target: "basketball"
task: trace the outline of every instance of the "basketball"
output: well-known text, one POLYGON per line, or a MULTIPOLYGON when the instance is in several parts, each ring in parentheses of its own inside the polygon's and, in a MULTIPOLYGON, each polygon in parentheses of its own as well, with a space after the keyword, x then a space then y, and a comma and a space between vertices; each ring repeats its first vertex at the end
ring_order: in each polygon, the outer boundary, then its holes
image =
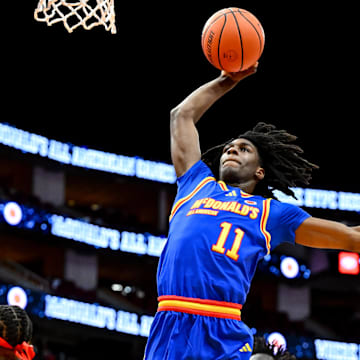
POLYGON ((265 36, 263 28, 260 22, 253 14, 246 10, 232 7, 223 9, 216 12, 208 19, 203 28, 201 39, 203 52, 208 61, 216 68, 230 72, 237 72, 246 69, 255 64, 262 54, 264 47, 265 36))

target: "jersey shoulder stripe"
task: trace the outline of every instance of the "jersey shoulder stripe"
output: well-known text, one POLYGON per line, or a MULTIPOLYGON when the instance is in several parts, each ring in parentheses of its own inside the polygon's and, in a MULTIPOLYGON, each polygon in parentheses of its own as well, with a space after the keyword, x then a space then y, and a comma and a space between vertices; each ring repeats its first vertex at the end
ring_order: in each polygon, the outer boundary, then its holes
POLYGON ((197 192, 198 192, 207 184, 212 181, 216 181, 217 180, 213 177, 207 177, 200 181, 200 182, 191 193, 184 197, 178 200, 174 205, 171 211, 169 221, 171 221, 171 220, 180 207, 187 202, 193 197, 195 196, 197 192))
POLYGON ((267 251, 267 254, 269 254, 271 249, 271 234, 268 232, 266 227, 268 220, 270 212, 270 205, 271 199, 266 199, 264 200, 263 201, 263 210, 260 222, 260 229, 265 238, 267 251))
POLYGON ((229 191, 229 190, 225 182, 221 180, 219 180, 218 183, 220 185, 221 189, 225 191, 229 191))

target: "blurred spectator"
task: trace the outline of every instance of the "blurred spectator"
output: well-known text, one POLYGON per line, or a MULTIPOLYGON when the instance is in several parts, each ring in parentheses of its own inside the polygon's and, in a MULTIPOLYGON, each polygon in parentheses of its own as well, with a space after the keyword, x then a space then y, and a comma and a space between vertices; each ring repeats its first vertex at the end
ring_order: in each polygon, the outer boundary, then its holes
POLYGON ((275 345, 269 343, 262 337, 254 337, 254 343, 252 357, 251 355, 250 360, 296 360, 296 356, 292 355, 287 351, 279 348, 276 353, 275 349, 275 345))
POLYGON ((30 360, 34 358, 35 354, 33 346, 28 343, 31 341, 33 328, 32 323, 26 312, 21 308, 17 306, 0 305, 0 360, 30 360))

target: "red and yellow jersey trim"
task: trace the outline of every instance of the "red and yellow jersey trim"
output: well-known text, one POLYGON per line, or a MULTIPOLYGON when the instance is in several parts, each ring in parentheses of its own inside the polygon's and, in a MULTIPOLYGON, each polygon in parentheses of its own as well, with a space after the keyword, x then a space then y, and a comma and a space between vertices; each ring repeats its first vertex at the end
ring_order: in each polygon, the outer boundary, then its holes
MULTIPOLYGON (((218 183, 223 191, 230 191, 230 190, 225 182, 221 180, 219 180, 218 183)), ((245 198, 249 198, 254 196, 251 194, 249 194, 245 192, 240 189, 239 189, 241 197, 245 198)))
POLYGON ((172 209, 170 214, 169 221, 170 221, 181 206, 188 201, 199 191, 207 184, 212 181, 216 181, 217 180, 213 177, 207 177, 203 179, 189 195, 178 200, 174 205, 172 209))
POLYGON ((158 306, 158 311, 173 311, 186 313, 198 315, 230 319, 241 320, 241 313, 242 305, 228 302, 195 298, 184 297, 172 295, 170 296, 160 296, 158 299, 159 303, 158 306))
POLYGON ((245 192, 240 189, 240 193, 243 198, 249 198, 255 196, 251 194, 245 192))
POLYGON ((223 191, 229 191, 229 190, 225 182, 221 180, 219 181, 218 182, 218 183, 223 191))
POLYGON ((267 250, 267 254, 269 254, 271 249, 271 234, 267 231, 266 227, 269 216, 270 210, 270 205, 271 199, 267 199, 263 201, 263 210, 260 223, 260 229, 265 238, 267 250))

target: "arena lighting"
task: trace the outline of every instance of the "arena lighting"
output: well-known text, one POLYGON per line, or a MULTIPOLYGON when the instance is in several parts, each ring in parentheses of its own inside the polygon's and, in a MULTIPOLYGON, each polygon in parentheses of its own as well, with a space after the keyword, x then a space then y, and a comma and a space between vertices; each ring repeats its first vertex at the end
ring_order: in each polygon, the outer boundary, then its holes
POLYGON ((360 360, 360 344, 335 341, 326 340, 320 339, 315 339, 314 343, 315 347, 316 357, 317 359, 332 360, 360 360))
POLYGON ((284 349, 284 351, 287 347, 287 343, 285 338, 281 333, 277 332, 273 332, 269 334, 266 339, 268 343, 274 345, 274 354, 278 354, 277 353, 279 349, 284 349))
POLYGON ((306 188, 306 189, 297 187, 292 189, 297 199, 287 195, 277 190, 274 191, 274 194, 279 201, 309 208, 316 208, 333 210, 352 211, 360 212, 360 193, 342 192, 327 190, 306 188))
MULTIPOLYGON (((38 291, 13 286, 8 284, 0 283, 0 304, 13 304, 7 300, 13 296, 8 294, 12 292, 16 289, 25 294, 27 301, 26 309, 27 313, 40 318, 55 319, 87 326, 135 336, 148 337, 153 317, 97 304, 98 303, 89 303, 62 297, 55 296, 38 291)), ((360 360, 360 344, 320 339, 306 338, 296 335, 288 335, 286 339, 282 334, 277 332, 273 333, 264 332, 253 328, 251 330, 254 335, 263 336, 270 343, 274 343, 277 347, 284 346, 292 353, 296 354, 298 358, 330 360, 360 360), (296 351, 300 346, 301 352, 296 351), (306 350, 309 354, 302 353, 306 350)))
POLYGON ((281 261, 280 265, 280 269, 282 273, 286 278, 291 279, 296 278, 299 274, 300 271, 299 264, 295 258, 286 256, 281 261))
POLYGON ((117 292, 121 292, 123 289, 123 285, 121 284, 115 283, 111 285, 111 287, 112 291, 117 292))
MULTIPOLYGON (((107 249, 124 252, 159 257, 167 240, 166 236, 157 236, 147 233, 137 233, 126 231, 121 231, 89 223, 85 221, 64 216, 49 213, 13 202, 11 202, 13 208, 20 209, 22 216, 21 220, 15 225, 26 230, 33 230, 72 240, 99 248, 107 249)), ((5 217, 9 202, 5 202, 0 199, 0 223, 4 221, 8 222, 5 217)))
MULTIPOLYGON (((15 207, 19 208, 22 213, 22 219, 17 225, 17 227, 27 230, 37 231, 86 244, 97 248, 108 249, 114 251, 118 251, 140 255, 147 255, 159 258, 168 238, 164 236, 157 236, 147 233, 138 233, 126 231, 121 231, 93 224, 80 219, 76 219, 61 215, 46 213, 40 209, 30 207, 13 202, 11 202, 15 207)), ((292 260, 297 263, 297 272, 293 277, 289 276, 289 271, 296 269, 295 265, 287 264, 290 260, 284 261, 285 255, 273 254, 268 254, 259 264, 259 270, 265 273, 271 273, 276 276, 285 276, 289 279, 308 279, 312 273, 305 264, 298 263, 297 260, 292 260), (280 267, 285 265, 288 265, 286 269, 280 267)), ((8 202, 0 200, 0 224, 4 219, 4 209, 6 209, 8 202)))
POLYGON ((50 222, 51 223, 50 230, 53 235, 69 239, 102 248, 108 248, 112 250, 133 253, 140 255, 147 255, 159 257, 165 244, 167 239, 166 237, 156 236, 146 233, 137 233, 125 231, 120 231, 113 229, 103 227, 80 220, 58 215, 51 215, 50 222))
POLYGON ((46 317, 54 319, 62 320, 94 327, 117 331, 117 332, 148 337, 153 318, 153 317, 145 315, 139 316, 138 314, 103 306, 93 303, 87 303, 79 301, 51 295, 45 295, 45 304, 44 313, 46 317))
POLYGON ((22 218, 22 211, 20 206, 15 202, 9 202, 7 203, 6 203, 3 209, 3 215, 6 222, 10 225, 15 226, 19 224, 21 222, 22 218))
POLYGON ((359 261, 360 263, 360 257, 358 253, 343 252, 339 252, 338 257, 338 269, 341 274, 357 275, 360 274, 360 266, 359 261))
POLYGON ((296 259, 279 253, 273 253, 265 256, 262 261, 259 262, 258 268, 259 272, 267 274, 269 273, 277 277, 281 277, 282 276, 290 280, 305 280, 309 279, 311 275, 311 271, 306 264, 300 262, 296 259))
MULTIPOLYGON (((19 129, 8 124, 0 123, 0 144, 14 148, 26 153, 37 155, 62 163, 80 167, 118 174, 125 176, 131 176, 152 181, 173 184, 176 182, 176 174, 173 166, 167 163, 151 161, 136 157, 132 157, 115 154, 61 142, 19 129)), ((278 191, 274 191, 274 194, 280 201, 310 208, 320 208, 333 210, 352 211, 360 212, 360 193, 342 192, 318 189, 305 189, 298 187, 292 189, 296 196, 297 200, 278 191)))
POLYGON ((18 286, 15 286, 10 288, 7 294, 7 301, 9 305, 15 305, 20 307, 23 309, 27 308, 26 307, 28 302, 28 298, 26 293, 25 290, 18 286))
POLYGON ((6 124, 0 123, 0 143, 7 146, 29 153, 40 156, 62 163, 80 167, 113 173, 126 176, 134 176, 143 179, 160 182, 173 184, 176 180, 176 174, 173 166, 165 163, 146 160, 139 157, 130 157, 77 146, 68 143, 64 143, 22 130, 6 124))
POLYGON ((10 285, 0 284, 0 305, 6 302, 10 305, 17 305, 25 308, 28 313, 42 318, 55 319, 84 325, 137 336, 148 337, 153 318, 152 316, 142 315, 135 313, 100 305, 96 303, 89 303, 62 297, 55 296, 41 292, 22 288, 18 286, 14 287, 10 285))

